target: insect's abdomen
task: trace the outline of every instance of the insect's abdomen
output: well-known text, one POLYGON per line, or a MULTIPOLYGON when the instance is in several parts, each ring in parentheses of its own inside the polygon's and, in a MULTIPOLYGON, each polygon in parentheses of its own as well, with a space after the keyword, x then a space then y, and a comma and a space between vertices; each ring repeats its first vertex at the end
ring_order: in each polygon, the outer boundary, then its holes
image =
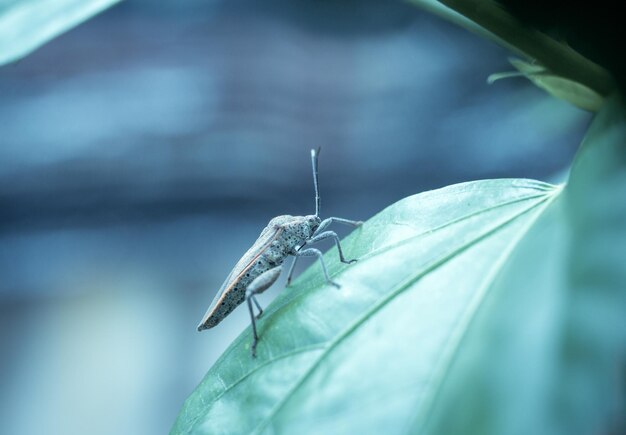
POLYGON ((237 306, 244 302, 246 289, 248 285, 258 274, 255 276, 244 277, 235 283, 233 283, 229 290, 225 292, 211 304, 202 322, 198 327, 198 330, 208 329, 214 327, 233 311, 237 306))
POLYGON ((233 269, 214 299, 199 326, 198 330, 208 329, 217 325, 239 305, 245 301, 246 290, 252 281, 264 272, 282 264, 286 257, 295 252, 296 247, 304 243, 310 234, 309 227, 303 222, 301 217, 280 216, 273 219, 263 231, 255 243, 244 255, 233 269))
POLYGON ((283 263, 286 256, 284 244, 277 239, 255 256, 247 255, 243 255, 251 257, 249 262, 243 270, 237 264, 218 293, 198 328, 198 330, 208 329, 217 325, 239 305, 245 301, 246 290, 249 284, 262 273, 283 263))

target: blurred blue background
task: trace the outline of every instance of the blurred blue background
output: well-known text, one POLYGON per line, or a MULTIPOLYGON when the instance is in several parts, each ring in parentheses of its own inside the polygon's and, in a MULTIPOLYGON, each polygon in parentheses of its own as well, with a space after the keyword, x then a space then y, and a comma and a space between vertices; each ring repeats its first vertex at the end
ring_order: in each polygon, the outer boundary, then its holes
MULTIPOLYGON (((549 97, 520 78, 485 84, 488 74, 508 70, 507 51, 402 2, 352 1, 161 1, 134 0, 119 5, 57 39, 20 62, 0 68, 0 338, 0 417, 5 434, 167 434, 184 400, 232 339, 248 325, 247 310, 240 308, 216 328, 199 334, 195 328, 220 284, 271 217, 281 214, 309 214, 314 208, 308 149, 322 145, 320 168, 323 215, 365 219, 405 196, 453 183, 483 178, 528 177, 552 181, 562 179, 589 119, 588 114, 549 97)), ((283 280, 260 299, 266 305, 283 286, 283 280)))

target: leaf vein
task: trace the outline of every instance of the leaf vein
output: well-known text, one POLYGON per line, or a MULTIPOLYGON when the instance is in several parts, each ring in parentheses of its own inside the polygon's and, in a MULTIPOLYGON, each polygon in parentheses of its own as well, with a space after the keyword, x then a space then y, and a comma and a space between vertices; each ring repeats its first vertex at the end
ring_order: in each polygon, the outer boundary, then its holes
POLYGON ((196 424, 201 417, 207 414, 213 404, 235 387, 253 374, 266 366, 271 364, 279 360, 300 354, 321 349, 322 349, 326 346, 322 344, 315 344, 291 351, 280 355, 255 366, 250 370, 229 385, 226 385, 220 376, 220 382, 225 386, 224 390, 213 398, 214 399, 207 403, 204 402, 204 396, 201 396, 201 401, 203 406, 204 412, 201 413, 194 418, 187 433, 187 434, 191 434, 195 428, 196 424))

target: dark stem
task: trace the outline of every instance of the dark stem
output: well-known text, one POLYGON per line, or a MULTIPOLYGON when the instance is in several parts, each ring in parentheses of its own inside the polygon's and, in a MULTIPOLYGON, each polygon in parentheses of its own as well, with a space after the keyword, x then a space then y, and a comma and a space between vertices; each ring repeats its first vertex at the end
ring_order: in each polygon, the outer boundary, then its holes
POLYGON ((615 86, 612 78, 608 71, 583 56, 568 46, 553 39, 541 32, 525 25, 509 13, 497 2, 490 0, 439 0, 439 2, 480 26, 482 29, 477 28, 460 17, 448 16, 435 6, 429 5, 429 1, 412 0, 413 3, 466 28, 471 31, 484 34, 483 29, 494 35, 508 48, 537 62, 558 76, 569 79, 584 85, 604 96, 611 94, 615 86))

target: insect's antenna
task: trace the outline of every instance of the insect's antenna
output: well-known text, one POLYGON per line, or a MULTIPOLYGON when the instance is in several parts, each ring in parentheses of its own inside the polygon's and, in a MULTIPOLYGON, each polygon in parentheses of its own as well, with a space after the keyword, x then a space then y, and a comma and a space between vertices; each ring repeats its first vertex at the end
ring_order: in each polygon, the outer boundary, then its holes
POLYGON ((317 150, 313 149, 311 151, 311 157, 312 165, 313 177, 315 192, 315 216, 319 216, 321 199, 320 200, 318 181, 318 158, 321 148, 318 146, 317 150))

